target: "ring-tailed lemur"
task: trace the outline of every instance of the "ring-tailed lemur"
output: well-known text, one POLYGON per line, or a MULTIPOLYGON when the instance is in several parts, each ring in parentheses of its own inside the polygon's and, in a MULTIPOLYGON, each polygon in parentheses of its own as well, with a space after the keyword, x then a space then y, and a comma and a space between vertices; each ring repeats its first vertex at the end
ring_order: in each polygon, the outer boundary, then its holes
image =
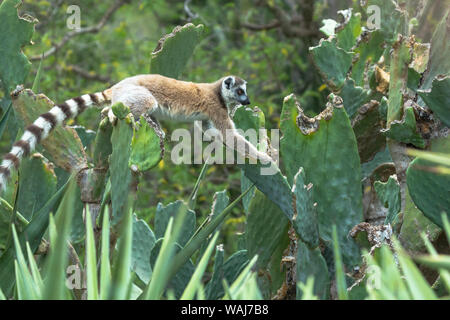
MULTIPOLYGON (((267 154, 259 151, 241 135, 237 131, 232 120, 229 115, 231 107, 239 104, 246 105, 250 104, 246 89, 246 81, 236 76, 228 76, 212 83, 197 83, 181 81, 155 74, 132 76, 123 80, 106 90, 91 94, 87 94, 67 100, 63 103, 56 105, 47 112, 41 115, 30 125, 26 129, 20 140, 15 143, 10 152, 5 155, 0 166, 0 189, 6 188, 6 183, 12 169, 18 169, 22 157, 30 154, 41 140, 46 138, 51 131, 66 120, 75 117, 91 106, 99 106, 109 103, 114 104, 120 102, 129 107, 135 119, 139 119, 141 115, 147 114, 157 119, 166 119, 178 121, 191 121, 200 120, 209 128, 216 128, 225 145, 233 148, 246 157, 260 160, 265 163, 272 160, 267 154)), ((110 119, 112 114, 110 109, 110 119)))

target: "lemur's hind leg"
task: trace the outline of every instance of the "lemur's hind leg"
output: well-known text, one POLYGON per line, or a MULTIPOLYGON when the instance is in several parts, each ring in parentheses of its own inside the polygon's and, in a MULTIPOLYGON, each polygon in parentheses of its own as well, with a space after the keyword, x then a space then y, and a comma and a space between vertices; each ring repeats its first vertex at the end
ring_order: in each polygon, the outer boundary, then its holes
MULTIPOLYGON (((154 130, 159 137, 161 149, 164 153, 164 140, 165 134, 158 122, 151 114, 155 111, 158 106, 158 102, 154 97, 149 90, 141 86, 133 85, 122 85, 112 88, 112 105, 119 102, 130 108, 130 110, 134 117, 135 121, 139 121, 142 115, 146 121, 154 130)), ((108 112, 108 117, 113 124, 116 120, 115 117, 111 109, 108 112)))
MULTIPOLYGON (((131 84, 124 84, 112 87, 112 92, 111 105, 121 102, 126 106, 130 108, 130 110, 134 117, 136 121, 139 121, 141 115, 145 116, 151 114, 158 106, 158 102, 150 92, 149 90, 144 87, 131 84)), ((107 111, 108 118, 113 124, 116 120, 111 108, 105 108, 102 112, 104 115, 107 111)))

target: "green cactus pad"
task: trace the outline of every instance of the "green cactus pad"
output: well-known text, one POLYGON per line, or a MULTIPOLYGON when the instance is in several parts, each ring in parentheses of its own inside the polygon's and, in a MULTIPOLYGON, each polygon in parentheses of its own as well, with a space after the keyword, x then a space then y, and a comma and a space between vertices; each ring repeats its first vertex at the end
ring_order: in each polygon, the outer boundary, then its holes
MULTIPOLYGON (((434 223, 443 228, 443 224, 441 216, 442 213, 449 215, 450 201, 450 176, 444 173, 440 173, 436 164, 418 157, 411 162, 407 170, 407 185, 412 199, 418 208, 422 211, 424 215, 434 223)), ((450 148, 450 140, 449 137, 434 141, 431 150, 437 152, 447 152, 450 148)))
MULTIPOLYGON (((242 202, 244 209, 245 213, 248 214, 249 207, 252 200, 255 194, 255 188, 254 187, 243 197, 242 202)), ((252 186, 252 182, 244 175, 246 174, 241 174, 241 192, 243 192, 252 186)))
POLYGON ((445 14, 435 30, 431 40, 431 44, 430 55, 427 69, 423 76, 423 82, 421 88, 423 90, 430 89, 435 78, 439 75, 450 76, 450 58, 449 60, 450 52, 450 14, 448 10, 445 14))
POLYGON ((86 129, 85 127, 77 125, 78 126, 70 126, 74 129, 75 129, 82 143, 85 148, 89 148, 94 140, 95 140, 96 134, 96 132, 92 130, 86 129))
POLYGON ((177 201, 170 203, 166 206, 165 206, 160 203, 159 202, 156 209, 154 227, 156 239, 159 239, 163 237, 168 224, 170 218, 174 216, 174 223, 178 218, 180 213, 186 212, 186 214, 182 229, 179 234, 179 239, 176 241, 182 246, 184 246, 194 233, 196 224, 196 219, 194 210, 187 209, 186 205, 182 200, 177 200, 177 201), (186 210, 182 209, 185 208, 186 210))
POLYGON ((371 21, 371 16, 374 16, 378 13, 375 11, 370 11, 369 9, 374 6, 379 10, 379 21, 380 25, 374 27, 378 28, 387 42, 395 42, 398 33, 406 35, 408 30, 407 29, 408 25, 407 21, 407 17, 404 11, 397 5, 396 1, 390 0, 370 0, 366 2, 367 10, 368 21, 371 21))
POLYGON ((208 283, 205 289, 206 293, 206 298, 209 300, 214 300, 219 299, 225 294, 223 286, 223 282, 224 280, 229 284, 233 283, 234 281, 249 262, 246 250, 241 250, 236 252, 231 256, 227 259, 225 263, 223 261, 223 250, 222 246, 217 246, 214 265, 213 274, 211 279, 208 283))
POLYGON ((104 118, 100 123, 98 129, 95 139, 94 146, 94 154, 93 158, 95 166, 98 168, 108 168, 109 164, 108 159, 112 152, 111 136, 113 128, 111 123, 108 118, 104 118))
MULTIPOLYGON (((131 142, 134 130, 132 121, 129 117, 125 118, 120 118, 116 112, 115 114, 118 118, 117 122, 113 129, 111 136, 112 153, 110 157, 110 168, 111 190, 112 214, 112 225, 115 226, 119 222, 127 207, 129 192, 129 188, 131 180, 131 171, 129 168, 129 160, 131 152, 131 142)), ((115 110, 126 110, 123 112, 125 115, 127 108, 120 103, 112 107, 115 110)))
POLYGON ((205 287, 205 291, 207 299, 210 300, 218 299, 222 290, 222 284, 221 284, 223 277, 223 270, 224 254, 223 245, 221 244, 216 246, 216 252, 214 260, 213 272, 210 280, 205 287))
MULTIPOLYGON (((314 286, 313 293, 320 299, 325 299, 329 298, 329 294, 330 280, 327 265, 325 260, 323 257, 319 248, 311 249, 300 240, 297 242, 296 271, 297 281, 306 284, 308 277, 314 277, 314 286)), ((301 289, 297 285, 297 293, 296 295, 298 299, 302 297, 303 293, 301 289)))
POLYGON ((425 91, 418 91, 418 93, 422 98, 427 105, 440 120, 448 127, 450 127, 450 94, 449 96, 450 88, 450 76, 444 77, 438 77, 433 80, 432 85, 432 89, 425 91))
POLYGON ((403 95, 406 89, 407 85, 408 66, 412 59, 411 52, 411 46, 410 39, 399 36, 398 40, 393 45, 393 51, 391 55, 389 91, 388 108, 387 115, 388 129, 391 122, 395 120, 400 120, 403 112, 403 95))
POLYGON ((132 140, 132 149, 130 159, 130 165, 136 165, 140 172, 146 171, 152 168, 158 164, 162 158, 163 154, 163 151, 160 146, 160 139, 159 137, 142 116, 141 116, 139 129, 135 133, 132 140))
POLYGON ((386 144, 386 137, 379 131, 382 129, 383 121, 379 111, 380 104, 375 100, 371 100, 370 102, 361 107, 352 121, 352 125, 357 141, 358 147, 358 151, 360 158, 362 164, 372 160, 376 154, 385 148, 386 144))
POLYGON ((121 120, 125 119, 128 114, 130 114, 130 109, 122 103, 119 102, 119 103, 114 104, 111 108, 113 112, 113 113, 117 118, 121 120))
POLYGON ((143 282, 147 284, 151 278, 152 270, 150 263, 150 258, 151 252, 156 242, 155 236, 152 231, 144 220, 137 219, 135 215, 133 215, 133 228, 132 247, 131 268, 143 282))
POLYGON ((313 57, 316 66, 323 78, 325 82, 329 85, 332 90, 339 90, 344 84, 346 77, 346 75, 352 63, 352 54, 338 47, 330 40, 321 39, 318 46, 309 49, 313 57))
POLYGON ((235 123, 237 128, 241 129, 245 131, 249 129, 253 129, 258 131, 259 128, 264 128, 265 124, 265 117, 263 112, 257 107, 251 108, 243 106, 239 106, 241 107, 237 107, 234 113, 233 120, 235 123))
POLYGON ((280 170, 276 165, 272 163, 272 169, 275 173, 271 175, 262 175, 261 170, 263 166, 249 164, 239 165, 243 170, 246 177, 255 184, 257 188, 267 196, 272 201, 279 206, 288 219, 292 219, 293 215, 293 209, 292 205, 291 188, 285 177, 282 174, 280 170))
POLYGON ((311 182, 314 187, 313 199, 317 204, 320 237, 326 241, 331 241, 331 225, 336 224, 339 230, 345 263, 353 265, 359 260, 359 251, 356 245, 347 235, 351 228, 362 221, 362 200, 360 162, 355 136, 351 127, 349 119, 342 105, 342 99, 332 94, 325 110, 319 115, 312 119, 304 115, 302 109, 296 105, 295 97, 291 95, 285 98, 283 108, 280 127, 283 134, 280 144, 280 152, 285 164, 285 171, 290 182, 301 166, 305 169, 306 181, 311 182))
MULTIPOLYGON (((40 142, 46 151, 44 155, 55 164, 65 170, 70 172, 74 171, 77 172, 81 169, 87 167, 87 160, 83 145, 75 129, 66 127, 57 126, 47 138, 40 142)), ((30 89, 13 91, 13 106, 15 111, 16 117, 23 128, 37 119, 40 115, 46 112, 54 106, 54 103, 48 99, 44 94, 35 95, 30 89)))
POLYGON ((361 23, 361 13, 353 13, 352 9, 341 10, 337 12, 344 18, 344 24, 339 25, 337 33, 337 45, 341 48, 347 51, 351 51, 356 42, 356 40, 360 34, 362 30, 361 23))
POLYGON ((357 113, 358 109, 364 105, 364 104, 370 100, 371 92, 362 88, 363 87, 356 86, 355 81, 350 78, 346 80, 344 85, 339 93, 343 100, 346 111, 351 119, 357 113))
MULTIPOLYGON (((167 290, 172 290, 178 300, 179 299, 190 280, 195 270, 195 266, 190 259, 182 265, 178 270, 176 274, 172 278, 167 286, 167 290)), ((157 240, 151 252, 150 261, 151 268, 153 269, 160 250, 163 239, 157 240)), ((182 250, 182 247, 177 243, 175 243, 175 255, 182 250)))
POLYGON ((403 211, 402 225, 399 234, 399 240, 404 248, 410 252, 416 253, 421 252, 423 253, 428 252, 420 233, 425 233, 428 239, 433 243, 441 233, 442 229, 428 219, 417 207, 412 200, 408 189, 406 189, 405 200, 405 207, 403 211))
POLYGON ((279 207, 257 190, 255 196, 253 199, 249 208, 245 232, 246 238, 246 243, 249 257, 252 257, 257 254, 258 256, 257 266, 264 269, 271 257, 279 242, 284 236, 287 231, 289 221, 283 214, 279 207))
POLYGON ((401 209, 401 203, 400 186, 398 181, 396 177, 390 176, 386 183, 379 181, 374 181, 374 188, 376 192, 378 197, 383 205, 388 208, 388 216, 387 214, 384 224, 394 224, 401 209))
POLYGON ((316 248, 319 244, 319 232, 318 227, 316 207, 314 203, 312 194, 313 190, 312 184, 306 185, 304 169, 300 168, 294 179, 293 190, 293 194, 295 201, 296 214, 293 216, 292 223, 294 228, 301 239, 304 242, 311 248, 316 248))
POLYGON ((381 130, 387 137, 402 143, 409 143, 414 145, 419 148, 424 148, 426 144, 425 140, 422 137, 417 131, 416 125, 416 121, 413 108, 408 106, 404 111, 404 115, 402 120, 395 120, 390 123, 390 128, 381 130))
POLYGON ((383 48, 384 38, 379 30, 375 30, 375 31, 364 33, 359 42, 357 46, 354 50, 358 57, 353 63, 352 69, 351 78, 355 80, 355 84, 362 87, 365 85, 364 78, 365 78, 366 66, 367 62, 376 63, 379 59, 383 53, 384 49, 383 48))
POLYGON ((187 62, 193 53, 196 46, 200 41, 203 29, 203 25, 194 26, 191 22, 183 26, 178 26, 174 28, 172 32, 160 39, 156 48, 152 53, 152 57, 150 63, 150 72, 154 74, 159 74, 173 78, 177 78, 185 66, 187 62))
POLYGON ((20 177, 19 182, 20 186, 17 201, 17 210, 22 213, 27 220, 31 220, 34 213, 40 210, 56 191, 56 185, 57 183, 56 176, 50 164, 40 154, 36 154, 29 159, 23 159, 20 169, 20 177))
MULTIPOLYGON (((256 187, 262 192, 271 200, 278 205, 289 219, 291 219, 293 215, 293 210, 291 200, 291 188, 275 163, 263 165, 259 163, 257 164, 237 164, 242 169, 242 173, 246 176, 240 179, 245 181, 241 187, 244 191, 244 185, 249 185, 249 181, 255 183, 256 187), (267 171, 262 171, 270 168, 270 174, 266 174, 267 171)), ((235 113, 234 120, 237 128, 246 131, 250 129, 258 130, 259 128, 264 127, 264 114, 257 107, 253 108, 239 107, 235 113)), ((253 198, 253 190, 244 198, 247 203, 253 198)), ((265 141, 261 141, 260 143, 265 143, 265 141)))
POLYGON ((34 24, 38 22, 29 16, 25 17, 18 17, 18 8, 22 1, 18 0, 5 0, 0 5, 0 67, 0 78, 6 94, 15 89, 16 85, 23 84, 29 72, 31 65, 27 58, 22 51, 22 47, 31 43, 31 39, 34 32, 34 24))

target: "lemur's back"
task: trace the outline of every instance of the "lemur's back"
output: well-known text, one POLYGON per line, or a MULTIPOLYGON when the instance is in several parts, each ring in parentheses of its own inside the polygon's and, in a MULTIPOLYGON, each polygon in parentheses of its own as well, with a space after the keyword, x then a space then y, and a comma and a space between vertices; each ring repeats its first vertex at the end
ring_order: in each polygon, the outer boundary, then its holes
POLYGON ((220 80, 213 83, 196 83, 178 80, 154 74, 147 74, 143 75, 139 75, 128 78, 118 83, 112 87, 113 103, 115 99, 115 92, 120 92, 120 89, 135 85, 145 87, 155 98, 162 107, 170 108, 174 111, 184 109, 188 106, 195 106, 200 109, 205 109, 209 106, 219 103, 219 93, 221 81, 220 80))

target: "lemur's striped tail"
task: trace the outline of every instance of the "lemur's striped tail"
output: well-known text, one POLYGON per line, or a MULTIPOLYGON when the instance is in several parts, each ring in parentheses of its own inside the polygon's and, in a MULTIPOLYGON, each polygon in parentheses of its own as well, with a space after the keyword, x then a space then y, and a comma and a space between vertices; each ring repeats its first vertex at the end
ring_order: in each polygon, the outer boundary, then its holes
POLYGON ((6 190, 7 181, 11 174, 11 170, 19 168, 20 162, 23 156, 29 155, 35 148, 37 143, 46 138, 51 131, 58 125, 60 125, 66 120, 70 118, 74 118, 89 107, 94 106, 100 106, 111 101, 110 89, 104 91, 91 94, 87 94, 67 100, 63 103, 55 106, 46 113, 41 115, 30 125, 26 129, 20 140, 15 142, 10 152, 5 155, 0 166, 0 191, 6 190))

